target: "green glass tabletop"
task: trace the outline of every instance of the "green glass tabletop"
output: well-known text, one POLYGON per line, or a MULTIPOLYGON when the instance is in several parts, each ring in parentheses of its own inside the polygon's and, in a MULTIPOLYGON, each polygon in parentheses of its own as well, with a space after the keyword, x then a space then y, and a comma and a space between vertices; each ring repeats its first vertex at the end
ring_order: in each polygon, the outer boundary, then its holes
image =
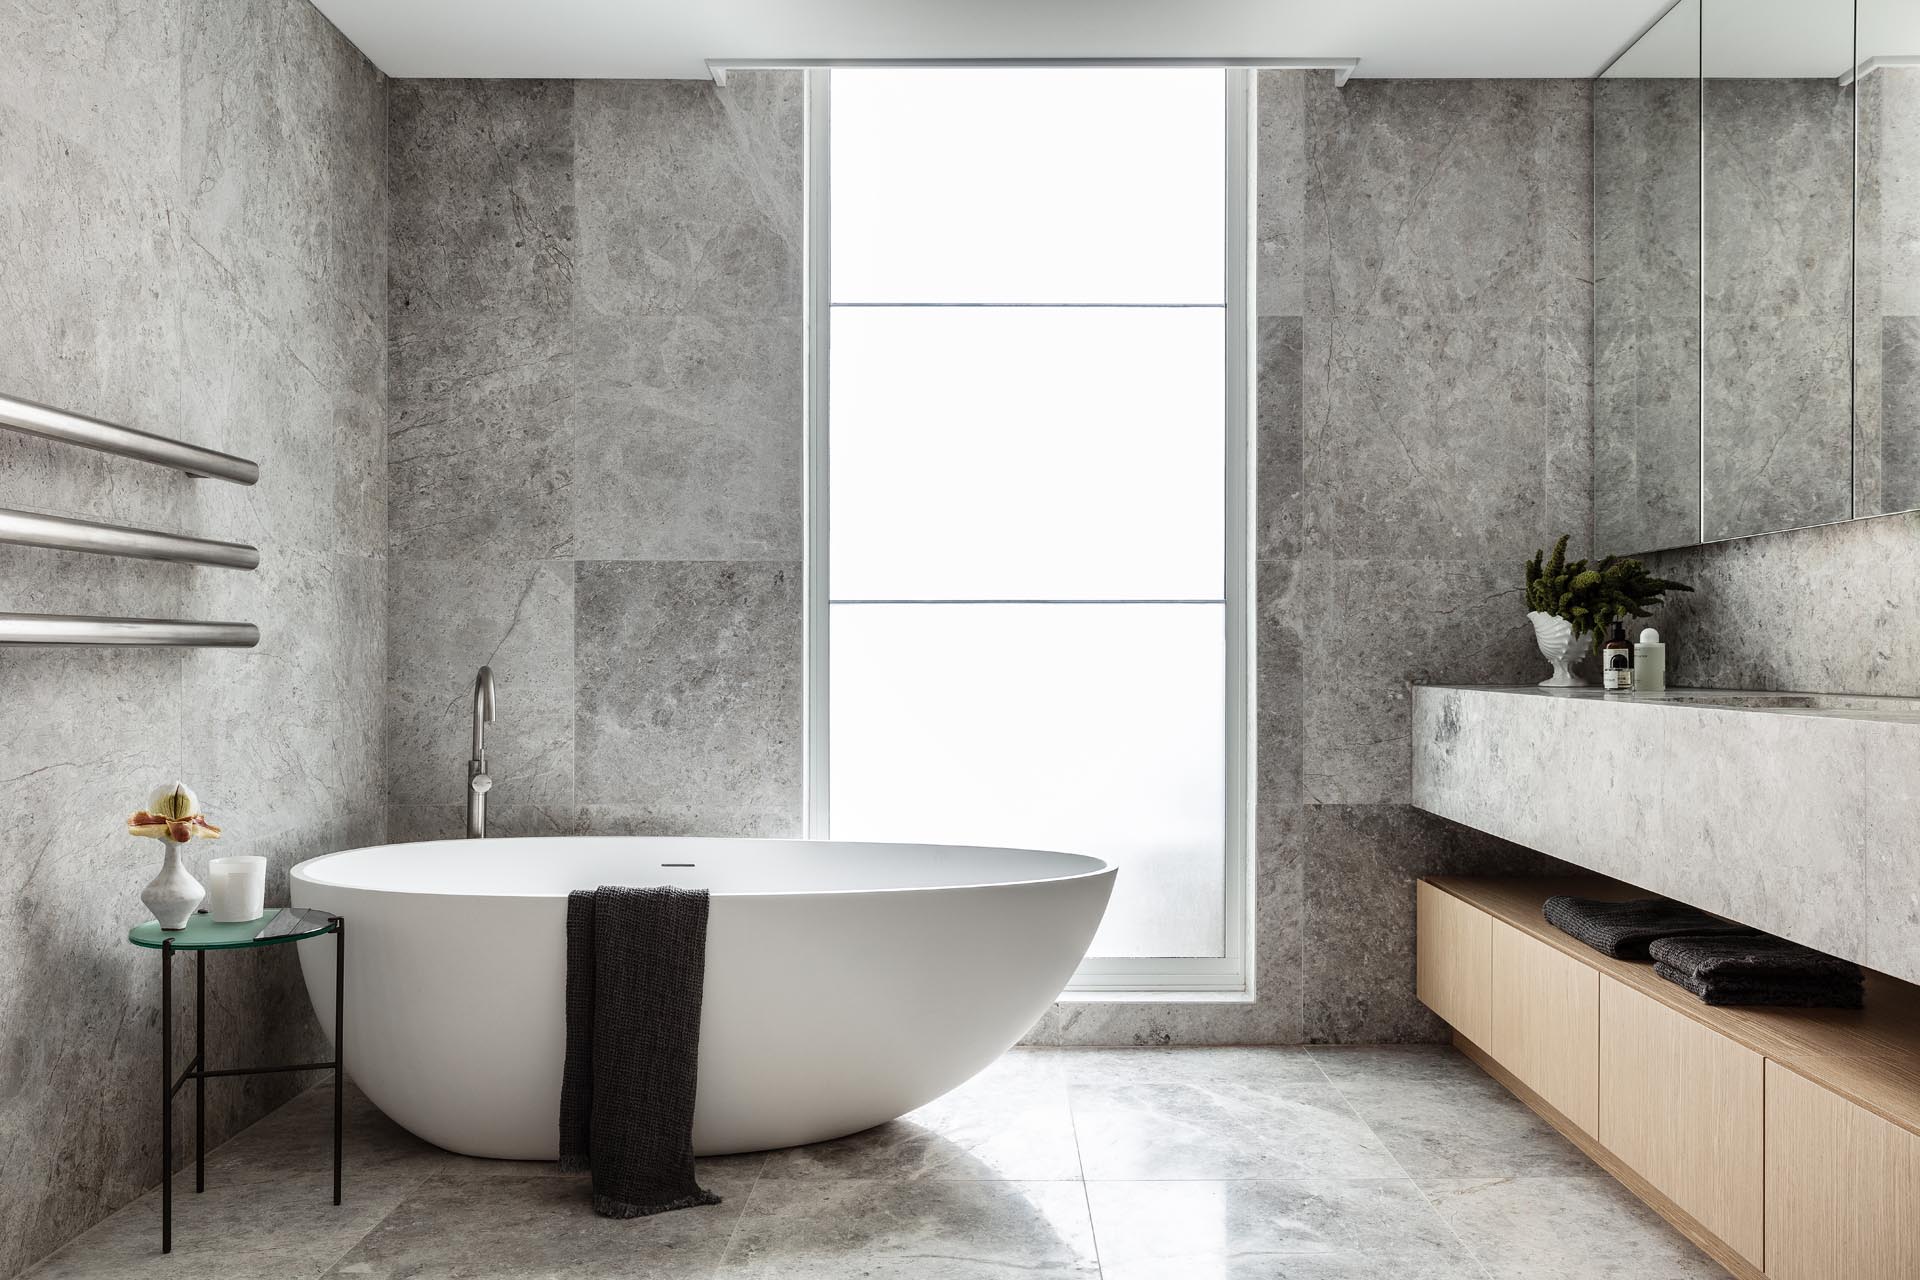
POLYGON ((268 925, 279 909, 270 908, 257 920, 233 923, 215 922, 210 914, 196 914, 183 929, 170 932, 162 930, 156 921, 150 920, 129 930, 128 938, 135 945, 157 949, 170 939, 176 950, 235 949, 274 945, 319 936, 333 931, 332 923, 325 923, 304 931, 258 940, 253 936, 268 925))

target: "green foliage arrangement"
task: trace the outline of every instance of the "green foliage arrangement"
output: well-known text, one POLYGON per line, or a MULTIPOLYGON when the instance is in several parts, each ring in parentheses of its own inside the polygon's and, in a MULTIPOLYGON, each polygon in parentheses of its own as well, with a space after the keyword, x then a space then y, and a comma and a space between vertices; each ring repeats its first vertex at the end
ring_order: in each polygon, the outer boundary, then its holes
POLYGON ((1569 537, 1563 534, 1555 544, 1550 558, 1540 551, 1526 563, 1526 599, 1529 610, 1547 613, 1570 621, 1577 635, 1592 634, 1597 645, 1613 622, 1647 616, 1669 591, 1693 591, 1689 585, 1652 576, 1637 559, 1610 557, 1592 563, 1584 559, 1567 562, 1566 553, 1569 537))

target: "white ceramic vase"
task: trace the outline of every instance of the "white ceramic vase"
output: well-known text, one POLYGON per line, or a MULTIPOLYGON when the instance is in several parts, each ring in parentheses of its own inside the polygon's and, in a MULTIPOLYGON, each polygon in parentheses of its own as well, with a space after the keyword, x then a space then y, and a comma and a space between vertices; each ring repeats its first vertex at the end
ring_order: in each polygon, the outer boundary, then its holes
POLYGON ((1587 642, 1585 637, 1577 634, 1568 620, 1544 612, 1530 611, 1527 615, 1533 626, 1540 652, 1553 666, 1553 675, 1538 683, 1545 687, 1585 687, 1588 682, 1571 671, 1569 666, 1578 660, 1587 642))
POLYGON ((141 893, 141 899, 163 930, 176 931, 184 928, 206 896, 205 888, 183 866, 179 843, 163 839, 166 851, 161 871, 141 893))

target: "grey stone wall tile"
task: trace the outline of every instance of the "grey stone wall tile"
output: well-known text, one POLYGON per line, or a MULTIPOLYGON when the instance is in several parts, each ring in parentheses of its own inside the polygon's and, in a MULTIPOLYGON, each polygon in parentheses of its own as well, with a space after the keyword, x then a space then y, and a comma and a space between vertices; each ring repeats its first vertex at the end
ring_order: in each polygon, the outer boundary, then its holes
POLYGON ((493 804, 568 803, 574 799, 574 565, 569 561, 496 562, 484 559, 392 561, 389 568, 387 694, 388 803, 403 805, 464 802, 466 770, 471 750, 472 688, 478 667, 491 665, 497 690, 497 720, 485 730, 493 804))
POLYGON ((355 330, 369 335, 384 304, 387 193, 384 77, 311 5, 256 3, 237 6, 229 0, 186 0, 185 11, 181 153, 188 237, 196 251, 213 261, 236 298, 278 332, 305 340, 355 330))
POLYGON ((1304 100, 1310 83, 1330 77, 1330 73, 1264 71, 1256 73, 1256 139, 1255 312, 1259 317, 1303 315, 1305 307, 1306 215, 1307 167, 1304 100))
POLYGON ((578 315, 580 378, 576 395, 575 548, 582 559, 796 559, 802 551, 803 337, 798 319, 605 315, 583 308, 578 315))
POLYGON ((578 671, 577 750, 578 796, 582 803, 622 806, 669 825, 686 815, 719 832, 763 821, 768 814, 798 814, 801 796, 801 573, 797 563, 583 562, 578 566, 575 624, 578 671))
POLYGON ((1308 320, 1305 338, 1305 552, 1309 558, 1419 557, 1433 560, 1526 556, 1545 538, 1563 528, 1584 534, 1588 518, 1584 502, 1569 511, 1546 508, 1549 451, 1564 452, 1584 397, 1584 383, 1570 384, 1569 374, 1585 365, 1563 325, 1527 316, 1358 316, 1308 320))
POLYGON ((1447 313, 1485 315, 1570 314, 1590 306, 1589 90, 1585 82, 1512 80, 1356 80, 1337 90, 1328 77, 1309 82, 1305 98, 1308 158, 1306 299, 1309 317, 1447 313))
MULTIPOLYGON (((307 4, 81 0, 73 4, 13 6, 0 72, 0 228, 10 243, 37 246, 5 273, 10 340, 0 348, 0 389, 259 459, 264 479, 252 490, 0 432, 0 504, 248 541, 264 553, 256 574, 9 548, 0 559, 8 609, 128 616, 240 617, 262 626, 262 645, 251 652, 165 650, 19 651, 0 665, 9 725, 0 774, 27 815, 0 860, 14 893, 0 907, 0 925, 15 943, 0 960, 0 1073, 13 1091, 0 1123, 9 1166, 0 1176, 0 1275, 11 1275, 152 1184, 158 1134, 124 1117, 149 1114, 159 966, 123 941, 160 851, 124 835, 124 818, 155 784, 181 777, 198 787, 227 838, 190 854, 197 871, 212 851, 269 856, 269 901, 284 900, 286 868, 302 856, 380 839, 384 480, 385 89, 383 79, 307 4)), ((210 990, 208 1040, 228 1061, 307 1059, 321 1054, 292 955, 227 956, 210 990)), ((288 1097, 300 1080, 265 1076, 209 1091, 210 1146, 288 1097)), ((193 996, 185 983, 175 995, 184 1027, 193 996)))
POLYGON ((580 299, 599 312, 660 315, 798 316, 800 308, 801 229, 798 175, 801 139, 800 76, 777 72, 769 77, 744 76, 724 89, 696 81, 586 81, 578 85, 575 114, 580 235, 580 299))
POLYGON ((396 556, 437 557, 482 553, 520 560, 569 555, 573 531, 573 400, 576 376, 571 321, 576 253, 571 83, 544 81, 420 81, 395 86, 390 133, 393 194, 391 270, 390 542, 396 556))
POLYGON ((1522 566, 1518 558, 1511 562, 1367 560, 1313 561, 1302 566, 1304 764, 1303 789, 1308 804, 1406 804, 1411 786, 1409 683, 1508 683, 1544 678, 1546 668, 1525 617, 1522 566))
POLYGON ((1398 803, 1383 805, 1319 805, 1303 810, 1302 948, 1303 1038, 1310 1043, 1370 1043, 1445 1040, 1446 1026, 1417 1000, 1414 990, 1415 880, 1433 874, 1544 874, 1564 868, 1530 851, 1398 803))
MULTIPOLYGON (((191 435, 179 418, 179 386, 172 375, 182 351, 180 316, 172 304, 181 276, 182 246, 172 211, 179 178, 177 143, 145 163, 129 149, 103 154, 77 145, 60 130, 7 102, 0 109, 0 230, 12 244, 37 246, 30 259, 16 264, 7 276, 8 341, 0 345, 0 386, 6 393, 142 428, 191 435), (87 210, 83 233, 76 233, 74 210, 87 210)), ((186 487, 164 470, 13 433, 0 431, 0 505, 57 511, 105 521, 166 523, 191 505, 186 487)), ((103 37, 76 11, 64 36, 80 47, 96 46, 103 37)), ((123 106, 129 113, 171 109, 135 98, 123 106)), ((109 124, 84 117, 80 123, 109 130, 109 124)))
POLYGON ((1303 397, 1304 387, 1302 321, 1298 316, 1262 316, 1256 326, 1255 443, 1256 475, 1256 556, 1263 560, 1289 560, 1301 555, 1305 497, 1303 397))

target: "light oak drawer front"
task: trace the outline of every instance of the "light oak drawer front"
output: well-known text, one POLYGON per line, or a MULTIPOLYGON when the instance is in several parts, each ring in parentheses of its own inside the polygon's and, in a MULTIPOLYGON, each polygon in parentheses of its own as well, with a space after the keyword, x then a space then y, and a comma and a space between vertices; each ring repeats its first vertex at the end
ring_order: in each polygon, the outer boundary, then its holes
POLYGON ((1492 920, 1492 1028, 1486 1051, 1530 1088, 1589 1135, 1597 1135, 1598 1083, 1598 971, 1498 920, 1492 920))
POLYGON ((1760 1055, 1607 976, 1600 981, 1600 1140, 1608 1149, 1757 1268, 1763 1264, 1765 1209, 1765 1061, 1760 1055))
POLYGON ((1479 1046, 1487 1047, 1491 1018, 1491 916, 1448 893, 1422 881, 1417 884, 1416 982, 1418 998, 1468 1040, 1479 1046))
POLYGON ((1911 1280, 1920 1274, 1920 1137, 1769 1061, 1766 1070, 1766 1271, 1771 1280, 1911 1280))

